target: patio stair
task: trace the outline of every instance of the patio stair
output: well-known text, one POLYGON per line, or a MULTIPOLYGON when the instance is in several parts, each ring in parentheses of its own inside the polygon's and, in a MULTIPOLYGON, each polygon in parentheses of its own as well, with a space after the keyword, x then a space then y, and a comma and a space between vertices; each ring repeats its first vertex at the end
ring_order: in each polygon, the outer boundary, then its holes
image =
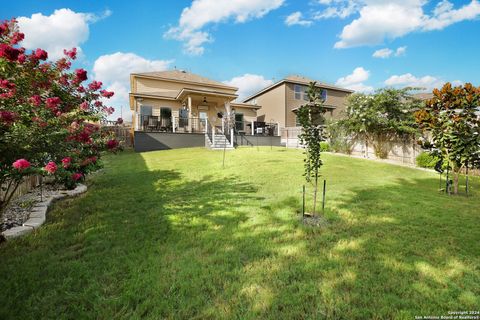
POLYGON ((205 136, 206 144, 207 147, 213 150, 221 150, 225 149, 228 150, 232 150, 234 149, 224 134, 215 133, 214 137, 214 141, 213 145, 212 142, 208 136, 208 135, 205 136))

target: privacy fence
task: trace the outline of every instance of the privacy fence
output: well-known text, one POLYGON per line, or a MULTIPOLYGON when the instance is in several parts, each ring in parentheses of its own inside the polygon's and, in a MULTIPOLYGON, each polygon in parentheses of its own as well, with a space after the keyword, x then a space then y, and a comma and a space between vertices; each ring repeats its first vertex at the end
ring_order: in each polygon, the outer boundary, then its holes
MULTIPOLYGON (((415 165, 416 161, 416 157, 423 151, 420 147, 413 138, 401 139, 396 139, 385 142, 382 142, 382 148, 385 152, 386 156, 382 158, 399 163, 415 165)), ((342 142, 343 146, 337 150, 331 150, 338 152, 371 159, 377 159, 378 157, 374 147, 379 142, 369 143, 364 139, 353 139, 343 138, 342 142)), ((299 127, 288 127, 281 130, 281 142, 288 148, 303 148, 298 137, 303 130, 299 127)), ((339 144, 337 142, 329 141, 331 146, 339 144)))

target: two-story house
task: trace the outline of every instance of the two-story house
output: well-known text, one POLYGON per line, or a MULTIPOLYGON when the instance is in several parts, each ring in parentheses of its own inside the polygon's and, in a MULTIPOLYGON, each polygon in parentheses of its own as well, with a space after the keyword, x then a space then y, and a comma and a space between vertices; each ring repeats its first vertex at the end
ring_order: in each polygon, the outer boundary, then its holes
MULTIPOLYGON (((280 128, 296 127, 299 125, 297 121, 296 110, 308 101, 308 97, 306 93, 309 84, 315 80, 299 76, 289 76, 268 87, 244 99, 245 103, 256 105, 261 105, 261 107, 257 112, 257 120, 273 123, 279 123, 280 128)), ((317 87, 321 89, 322 95, 324 102, 324 107, 328 109, 326 117, 335 119, 341 117, 341 113, 345 108, 345 101, 348 95, 352 94, 355 91, 316 81, 317 87)))

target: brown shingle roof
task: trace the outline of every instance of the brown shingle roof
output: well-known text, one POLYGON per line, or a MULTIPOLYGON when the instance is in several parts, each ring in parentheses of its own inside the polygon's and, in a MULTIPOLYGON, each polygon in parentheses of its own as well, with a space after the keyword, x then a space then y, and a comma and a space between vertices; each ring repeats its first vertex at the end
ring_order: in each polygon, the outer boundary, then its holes
POLYGON ((250 100, 282 84, 286 82, 299 84, 308 85, 312 82, 316 82, 316 86, 323 88, 335 90, 352 93, 355 91, 352 90, 333 85, 318 81, 305 77, 297 75, 289 75, 283 79, 263 89, 248 97, 242 100, 245 102, 250 100))
POLYGON ((149 77, 179 81, 195 83, 199 84, 210 85, 220 87, 229 88, 234 90, 238 90, 238 88, 226 85, 224 83, 209 79, 196 74, 192 73, 182 70, 170 70, 166 71, 135 73, 133 75, 145 76, 149 77))

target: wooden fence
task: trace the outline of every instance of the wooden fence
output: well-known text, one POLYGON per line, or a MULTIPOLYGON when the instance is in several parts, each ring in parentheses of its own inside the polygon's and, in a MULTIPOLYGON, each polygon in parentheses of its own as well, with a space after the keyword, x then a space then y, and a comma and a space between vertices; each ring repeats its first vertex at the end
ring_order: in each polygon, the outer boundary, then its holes
MULTIPOLYGON (((40 185, 41 181, 41 177, 37 175, 33 176, 24 177, 22 182, 19 185, 15 192, 13 193, 12 200, 17 198, 27 193, 36 187, 40 185)), ((3 199, 6 194, 5 190, 9 182, 7 181, 1 186, 0 191, 0 199, 3 199)), ((44 177, 44 183, 46 179, 44 177)))
POLYGON ((108 125, 102 125, 102 131, 107 132, 112 132, 114 133, 116 137, 124 147, 129 148, 133 147, 133 134, 132 127, 128 126, 108 125))
MULTIPOLYGON (((423 151, 413 138, 404 140, 399 139, 387 142, 385 148, 388 152, 387 156, 385 159, 393 162, 415 166, 416 164, 416 157, 423 151)), ((351 140, 348 144, 351 148, 350 155, 371 159, 378 159, 373 146, 372 143, 368 143, 363 139, 351 140)), ((299 141, 298 136, 302 131, 301 127, 290 127, 281 129, 281 143, 288 148, 303 148, 299 141)), ((480 169, 470 169, 469 172, 470 175, 480 176, 480 169)), ((465 168, 462 173, 465 173, 465 168)))

